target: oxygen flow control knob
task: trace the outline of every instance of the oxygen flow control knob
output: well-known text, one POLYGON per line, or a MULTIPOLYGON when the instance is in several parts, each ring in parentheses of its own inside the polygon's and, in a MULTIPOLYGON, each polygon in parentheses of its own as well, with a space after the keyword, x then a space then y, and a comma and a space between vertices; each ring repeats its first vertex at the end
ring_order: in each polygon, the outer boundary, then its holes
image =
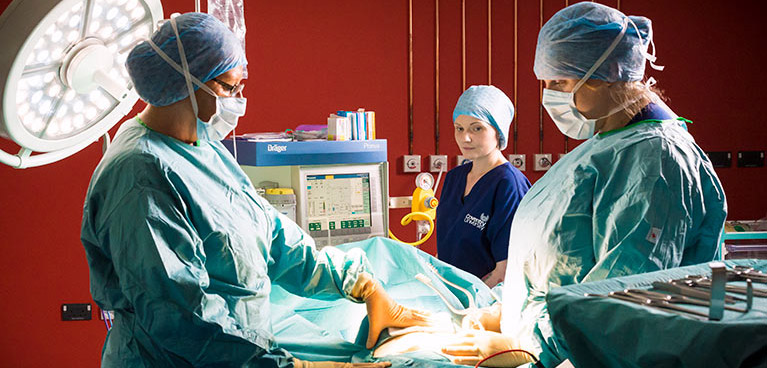
POLYGON ((424 200, 424 207, 431 209, 436 209, 438 205, 439 201, 434 197, 429 197, 424 200))

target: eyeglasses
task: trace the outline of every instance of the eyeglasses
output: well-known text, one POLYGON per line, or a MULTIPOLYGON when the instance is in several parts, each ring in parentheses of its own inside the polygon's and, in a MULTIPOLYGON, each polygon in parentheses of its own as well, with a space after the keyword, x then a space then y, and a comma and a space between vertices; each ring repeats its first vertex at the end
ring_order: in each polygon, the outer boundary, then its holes
POLYGON ((241 83, 234 85, 229 84, 220 80, 216 78, 211 79, 216 82, 224 88, 224 89, 228 91, 229 96, 234 96, 238 94, 243 90, 245 85, 241 83))

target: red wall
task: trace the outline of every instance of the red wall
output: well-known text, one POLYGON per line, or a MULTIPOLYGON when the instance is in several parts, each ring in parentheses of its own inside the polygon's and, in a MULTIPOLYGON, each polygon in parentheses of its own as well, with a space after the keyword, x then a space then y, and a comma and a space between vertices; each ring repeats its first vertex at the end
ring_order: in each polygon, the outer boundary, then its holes
MULTIPOLYGON (((330 111, 363 107, 377 112, 379 137, 387 139, 391 166, 390 196, 403 196, 412 193, 414 175, 401 173, 401 156, 408 153, 407 1, 308 1, 288 0, 247 2, 247 52, 249 59, 248 112, 237 132, 284 130, 305 123, 322 123, 330 111)), ((1 269, 6 277, 0 278, 0 353, 4 366, 31 367, 54 365, 64 367, 97 366, 105 333, 102 321, 61 322, 59 311, 61 302, 90 302, 87 265, 79 237, 82 204, 89 178, 100 157, 100 145, 93 145, 69 159, 45 167, 22 170, 0 167, 0 199, 1 269)), ((763 128, 762 90, 767 81, 763 68, 766 54, 760 28, 762 9, 758 2, 697 1, 623 0, 620 7, 627 13, 645 15, 653 19, 658 60, 667 70, 653 73, 676 112, 696 122, 689 128, 705 151, 767 150, 767 129, 763 128)), ((539 24, 539 1, 518 1, 518 95, 514 99, 514 1, 494 1, 492 7, 492 82, 505 91, 517 105, 519 138, 516 152, 526 154, 530 168, 533 153, 539 153, 539 121, 538 84, 532 72, 533 56, 539 24)), ((434 64, 434 1, 414 0, 414 51, 415 153, 425 157, 434 152, 435 81, 434 64)), ((452 139, 451 109, 461 92, 461 3, 457 0, 441 0, 440 5, 440 126, 439 153, 448 155, 451 169, 459 152, 452 139)), ((767 198, 759 187, 767 181, 767 168, 733 168, 718 169, 728 197, 731 219, 754 219, 767 216, 767 198)), ((487 2, 469 0, 466 5, 467 31, 467 84, 487 84, 487 2)), ((564 140, 546 115, 544 123, 543 152, 556 154, 564 151, 564 140)), ((165 13, 192 11, 193 1, 165 1, 165 13)), ((564 5, 564 1, 544 0, 544 21, 564 5)), ((414 229, 391 226, 401 238, 412 239, 414 229)), ((15 153, 15 146, 4 140, 0 147, 15 153)), ((396 210, 391 213, 394 224, 406 211, 396 210)), ((542 175, 528 169, 526 173, 532 182, 542 175)), ((424 248, 433 253, 435 246, 432 240, 424 248)), ((602 2, 617 7, 617 0, 602 2)), ((506 152, 514 153, 512 142, 506 152)), ((9 1, 0 1, 3 10, 9 1)))

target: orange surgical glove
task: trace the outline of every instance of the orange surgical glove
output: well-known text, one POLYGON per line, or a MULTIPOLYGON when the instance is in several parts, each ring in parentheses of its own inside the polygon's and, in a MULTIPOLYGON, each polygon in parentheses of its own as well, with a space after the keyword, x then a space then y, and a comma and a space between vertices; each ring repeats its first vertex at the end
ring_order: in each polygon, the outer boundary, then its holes
POLYGON ((297 368, 383 368, 392 366, 390 362, 364 363, 351 363, 343 362, 321 361, 305 361, 294 358, 294 367, 297 368))
POLYGON ((416 310, 404 307, 394 301, 385 291, 381 284, 373 278, 370 274, 364 272, 359 275, 358 279, 353 288, 350 296, 363 300, 366 304, 369 323, 369 331, 366 346, 369 349, 375 345, 382 330, 389 327, 394 327, 401 328, 413 326, 426 326, 430 324, 430 313, 416 310))
MULTIPOLYGON (((476 330, 478 331, 468 331, 460 334, 460 342, 454 344, 443 348, 442 351, 454 364, 465 365, 475 365, 484 359, 496 353, 508 350, 519 349, 519 348, 512 338, 495 332, 476 330)), ((501 354, 491 358, 481 364, 485 367, 516 367, 523 364, 534 362, 534 358, 530 355, 521 351, 515 351, 501 354)))

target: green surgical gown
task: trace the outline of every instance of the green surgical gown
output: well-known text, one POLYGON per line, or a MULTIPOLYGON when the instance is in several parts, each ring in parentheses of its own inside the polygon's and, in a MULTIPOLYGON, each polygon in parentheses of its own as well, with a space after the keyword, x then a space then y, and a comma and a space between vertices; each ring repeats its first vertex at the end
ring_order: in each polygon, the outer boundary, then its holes
POLYGON ((502 332, 516 338, 526 347, 538 353, 546 366, 551 366, 568 356, 565 348, 558 342, 550 323, 545 303, 546 293, 555 287, 706 262, 719 257, 718 246, 726 215, 725 193, 709 159, 678 120, 646 120, 618 130, 594 136, 560 159, 530 190, 522 200, 512 225, 503 299, 502 332))
POLYGON ((273 282, 291 293, 318 299, 352 298, 348 295, 360 272, 369 268, 363 251, 355 250, 345 252, 329 247, 317 252, 312 239, 293 222, 279 213, 257 194, 246 176, 220 142, 202 141, 195 147, 149 129, 133 118, 123 124, 92 177, 85 202, 81 235, 90 270, 92 297, 101 308, 115 311, 114 325, 107 337, 102 356, 102 367, 292 367, 292 357, 273 343, 269 296, 273 282))

